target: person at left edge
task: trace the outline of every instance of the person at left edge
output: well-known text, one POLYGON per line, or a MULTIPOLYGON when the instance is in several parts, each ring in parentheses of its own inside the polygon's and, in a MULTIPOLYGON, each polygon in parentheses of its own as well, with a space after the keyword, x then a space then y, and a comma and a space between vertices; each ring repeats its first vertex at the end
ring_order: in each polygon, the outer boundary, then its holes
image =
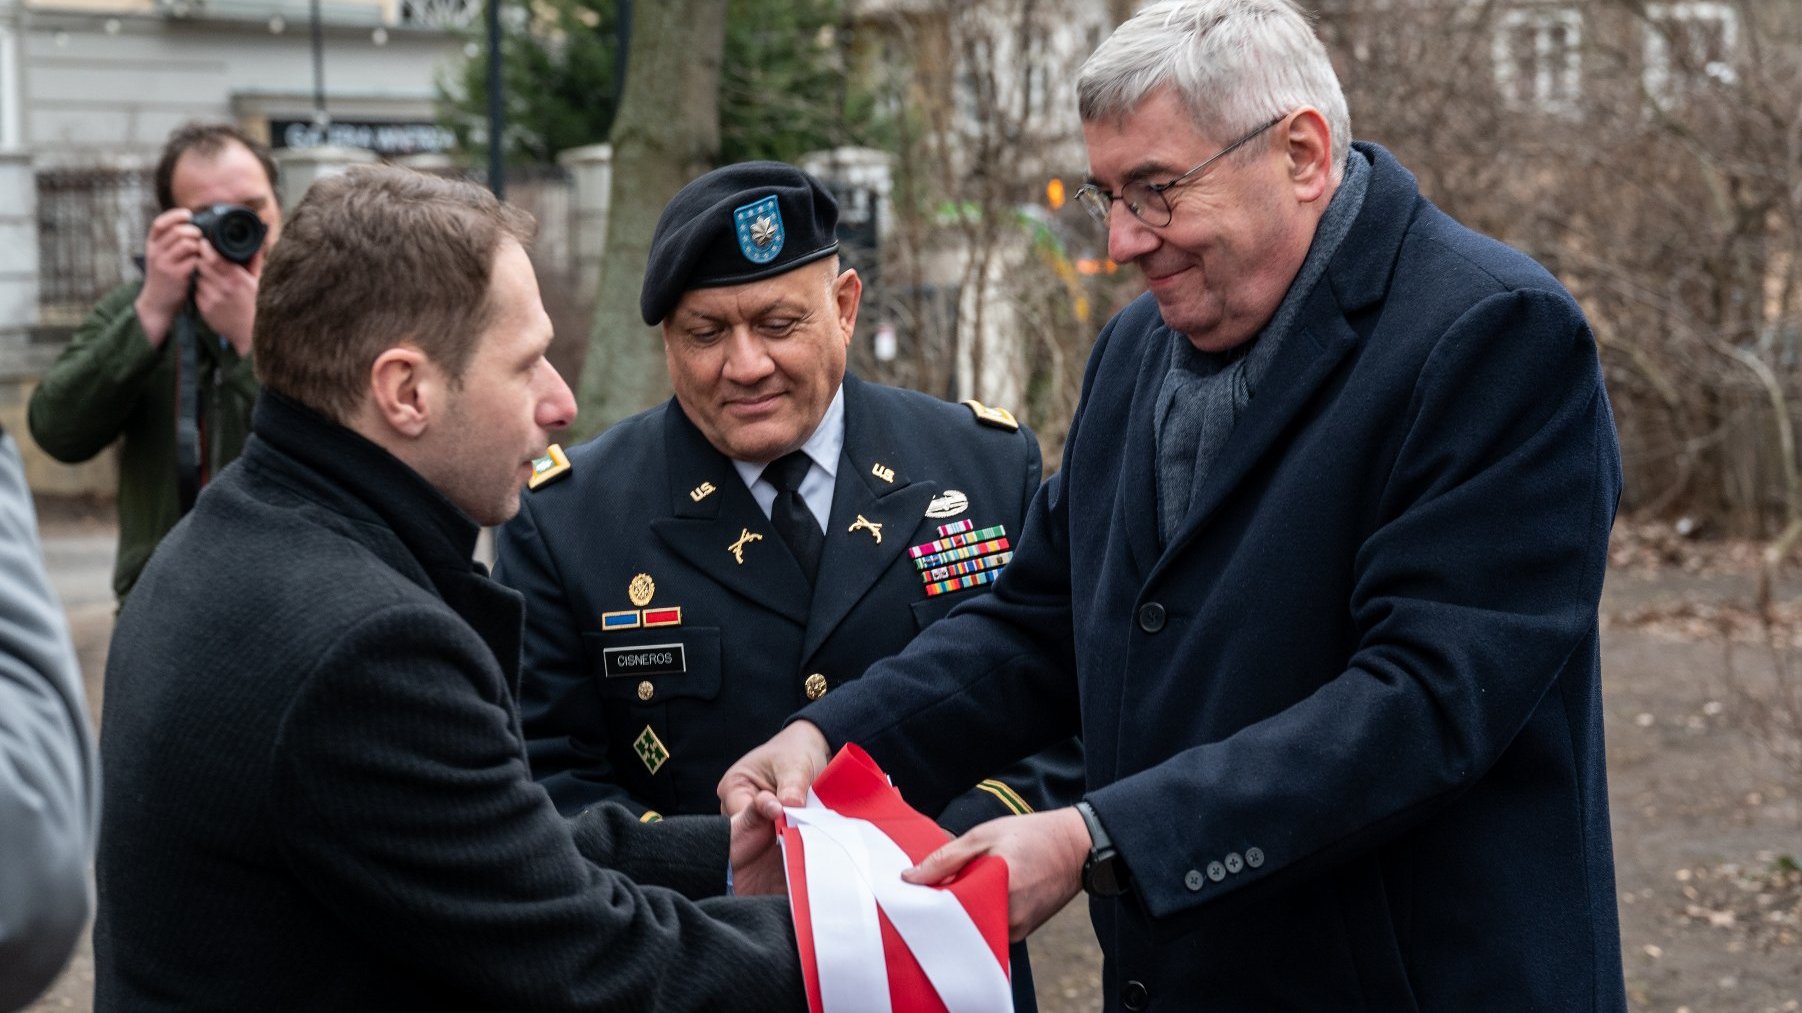
MULTIPOLYGON (((551 462, 497 538, 497 577, 527 597, 526 664, 520 698, 534 774, 566 814, 603 800, 625 804, 644 817, 719 811, 715 785, 734 759, 780 729, 792 711, 854 679, 964 601, 983 595, 1007 559, 1042 472, 1037 440, 1008 413, 861 381, 846 372, 846 356, 860 302, 861 280, 838 262, 836 202, 817 179, 786 163, 754 162, 721 167, 691 182, 666 206, 654 233, 640 306, 646 323, 661 326, 675 396, 551 462), (812 574, 781 531, 780 461, 795 454, 806 523, 820 540, 812 574)), ((955 834, 997 817, 1069 804, 1082 790, 1081 749, 1073 738, 980 782, 931 815, 955 834)), ((1030 971, 1020 949, 1014 954, 1015 1007, 1033 1009, 1030 971)))

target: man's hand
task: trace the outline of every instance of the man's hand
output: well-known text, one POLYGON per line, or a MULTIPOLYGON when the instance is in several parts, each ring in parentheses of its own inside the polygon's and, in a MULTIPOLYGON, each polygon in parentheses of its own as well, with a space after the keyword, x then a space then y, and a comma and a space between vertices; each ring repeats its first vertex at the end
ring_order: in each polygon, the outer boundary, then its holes
POLYGON ((732 867, 732 886, 735 895, 780 895, 786 893, 785 866, 772 821, 758 814, 754 808, 748 807, 732 817, 729 854, 732 867))
POLYGON ((202 241, 195 281, 195 304, 201 316, 215 332, 230 342, 240 357, 249 355, 259 275, 264 253, 259 250, 248 268, 223 258, 210 244, 202 241))
POLYGON ((784 806, 805 805, 807 790, 830 759, 827 740, 817 727, 808 721, 794 721, 766 743, 747 754, 728 769, 716 789, 724 814, 735 816, 753 806, 765 821, 774 820, 784 806))
POLYGON ((153 347, 159 348, 166 339, 176 316, 183 309, 189 294, 190 281, 201 263, 202 247, 208 246, 199 229, 191 224, 192 213, 184 208, 174 208, 160 214, 153 220, 146 243, 144 284, 134 304, 134 311, 146 336, 153 347))
POLYGON ((1081 890, 1081 869, 1092 845, 1082 817, 1073 807, 1045 812, 999 818, 983 823, 932 853, 919 865, 903 873, 904 881, 921 884, 936 884, 950 878, 979 855, 995 855, 1006 861, 1009 870, 1009 941, 1020 941, 1060 910, 1081 890))

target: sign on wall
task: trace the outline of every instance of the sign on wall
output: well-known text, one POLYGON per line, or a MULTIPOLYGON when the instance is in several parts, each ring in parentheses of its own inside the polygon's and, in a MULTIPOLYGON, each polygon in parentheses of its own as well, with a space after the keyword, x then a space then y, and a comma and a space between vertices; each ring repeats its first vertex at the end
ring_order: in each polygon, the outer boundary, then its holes
POLYGON ((309 119, 297 120, 270 119, 270 143, 273 148, 305 149, 327 145, 368 149, 386 157, 451 151, 455 145, 455 136, 451 131, 430 122, 394 122, 335 120, 323 128, 309 119))

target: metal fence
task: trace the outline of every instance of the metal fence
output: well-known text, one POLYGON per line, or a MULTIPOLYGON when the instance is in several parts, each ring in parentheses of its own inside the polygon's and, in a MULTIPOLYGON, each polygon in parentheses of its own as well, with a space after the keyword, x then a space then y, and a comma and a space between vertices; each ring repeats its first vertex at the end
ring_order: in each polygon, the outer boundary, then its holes
POLYGON ((157 211, 151 170, 82 168, 39 171, 36 178, 39 256, 40 321, 50 326, 77 324, 103 294, 124 281, 141 275, 136 259, 141 256, 148 225, 157 211))

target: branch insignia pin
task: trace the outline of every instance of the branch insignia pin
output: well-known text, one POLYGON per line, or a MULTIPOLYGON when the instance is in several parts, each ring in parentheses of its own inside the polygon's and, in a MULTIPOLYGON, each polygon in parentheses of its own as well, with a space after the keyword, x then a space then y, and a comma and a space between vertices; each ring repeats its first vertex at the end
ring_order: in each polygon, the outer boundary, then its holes
POLYGON ((763 536, 759 533, 753 533, 741 528, 741 536, 727 547, 739 565, 744 563, 743 553, 745 546, 752 542, 762 540, 763 536))
POLYGON ((883 525, 877 521, 870 521, 869 517, 858 514, 858 518, 849 528, 845 528, 845 534, 851 534, 851 532, 869 532, 876 540, 876 544, 883 544, 883 525))
POLYGON ((881 544, 883 538, 881 530, 883 525, 879 522, 870 522, 860 513, 853 524, 847 529, 848 533, 854 533, 859 530, 866 530, 873 536, 876 544, 881 544))

